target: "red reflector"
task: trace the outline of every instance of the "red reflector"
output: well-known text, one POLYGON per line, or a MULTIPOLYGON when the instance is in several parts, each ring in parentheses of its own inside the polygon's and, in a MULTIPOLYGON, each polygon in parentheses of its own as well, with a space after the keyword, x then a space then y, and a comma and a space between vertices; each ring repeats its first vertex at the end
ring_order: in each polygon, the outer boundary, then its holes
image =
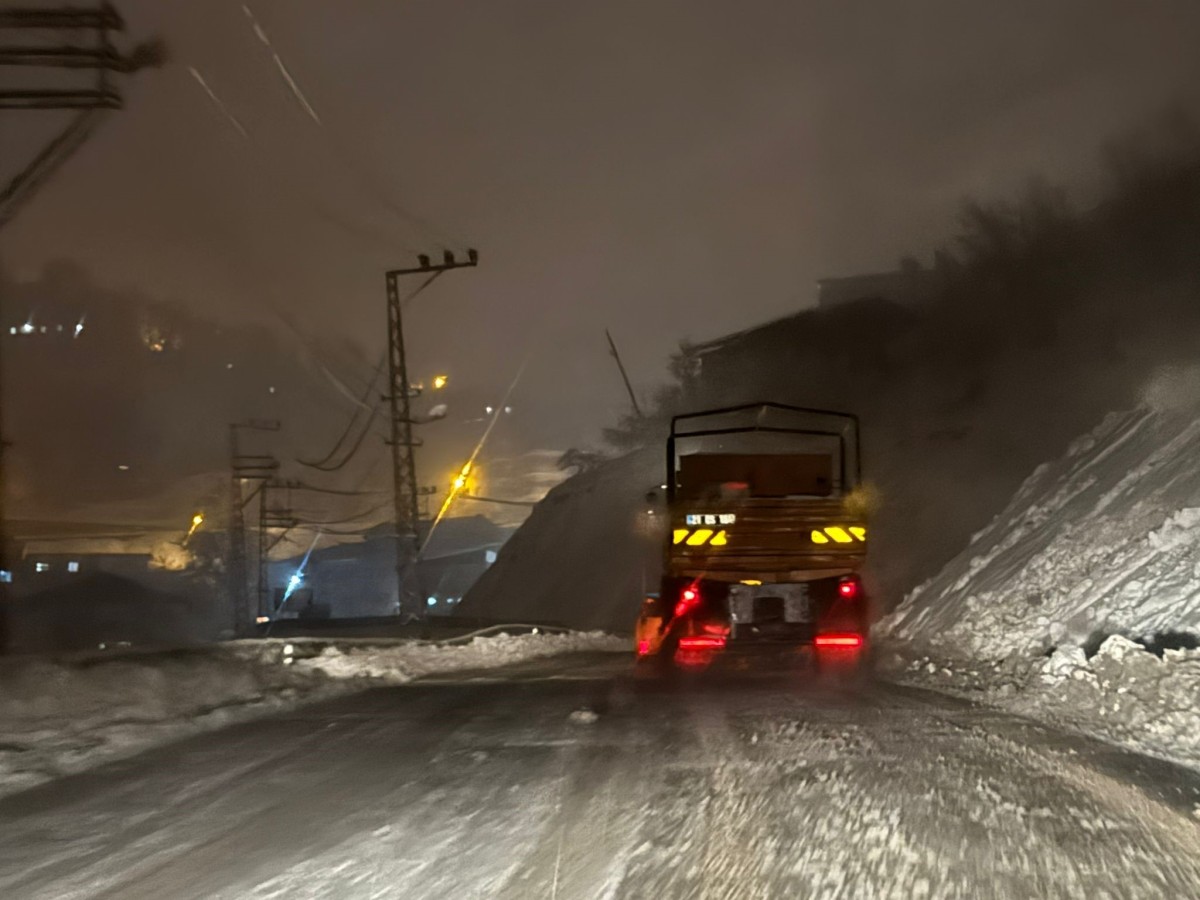
POLYGON ((639 640, 637 647, 637 655, 642 656, 649 654, 650 644, 649 640, 639 640))
POLYGON ((850 633, 842 634, 827 634, 817 635, 814 640, 815 646, 820 647, 849 648, 860 648, 863 644, 863 639, 861 635, 850 633))
POLYGON ((852 599, 858 595, 860 586, 859 582, 856 577, 850 576, 839 582, 838 588, 838 592, 841 597, 847 599, 852 599))
POLYGON ((704 650, 723 649, 726 643, 726 639, 722 636, 702 635, 704 636, 697 636, 681 637, 678 645, 680 650, 704 650))
POLYGON ((691 603, 697 600, 698 596, 698 592, 693 588, 689 587, 684 589, 681 596, 684 601, 688 603, 691 603))

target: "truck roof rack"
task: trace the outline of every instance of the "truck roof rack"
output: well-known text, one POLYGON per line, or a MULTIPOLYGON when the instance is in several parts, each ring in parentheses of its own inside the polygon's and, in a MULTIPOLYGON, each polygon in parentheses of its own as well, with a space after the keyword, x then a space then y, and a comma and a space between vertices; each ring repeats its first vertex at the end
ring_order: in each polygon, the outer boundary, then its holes
POLYGON ((675 495, 676 439, 758 432, 832 437, 839 441, 840 483, 844 492, 848 487, 847 476, 851 468, 848 464, 847 429, 850 433, 853 461, 854 486, 862 484, 860 420, 857 415, 840 411, 796 406, 769 401, 758 402, 681 414, 672 417, 667 449, 667 474, 669 496, 675 495), (841 420, 839 428, 792 427, 782 424, 768 424, 762 420, 770 410, 810 417, 814 416, 841 420), (759 420, 742 425, 730 425, 705 429, 702 422, 697 429, 680 430, 680 424, 707 418, 732 416, 750 412, 759 412, 759 420))

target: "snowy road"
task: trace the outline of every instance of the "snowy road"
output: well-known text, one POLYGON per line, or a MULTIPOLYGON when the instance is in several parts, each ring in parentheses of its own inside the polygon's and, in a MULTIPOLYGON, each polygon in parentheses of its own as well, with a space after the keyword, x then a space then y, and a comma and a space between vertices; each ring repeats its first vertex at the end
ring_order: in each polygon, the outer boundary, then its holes
POLYGON ((219 898, 954 897, 1200 897, 1200 776, 934 695, 885 685, 859 689, 818 687, 791 679, 714 678, 679 688, 632 680, 625 656, 590 654, 543 660, 472 679, 461 675, 360 694, 201 736, 0 800, 0 898, 219 898))

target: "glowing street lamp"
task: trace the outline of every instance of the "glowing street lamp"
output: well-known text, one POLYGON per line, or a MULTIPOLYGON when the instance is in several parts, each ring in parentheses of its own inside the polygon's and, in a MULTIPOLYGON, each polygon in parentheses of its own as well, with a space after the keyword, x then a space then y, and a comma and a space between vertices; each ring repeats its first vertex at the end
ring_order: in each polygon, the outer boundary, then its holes
POLYGON ((448 376, 444 375, 436 375, 432 381, 432 387, 436 390, 444 388, 448 382, 448 376))
POLYGON ((202 512, 197 512, 192 518, 190 527, 183 541, 185 546, 198 529, 204 522, 205 518, 202 512))

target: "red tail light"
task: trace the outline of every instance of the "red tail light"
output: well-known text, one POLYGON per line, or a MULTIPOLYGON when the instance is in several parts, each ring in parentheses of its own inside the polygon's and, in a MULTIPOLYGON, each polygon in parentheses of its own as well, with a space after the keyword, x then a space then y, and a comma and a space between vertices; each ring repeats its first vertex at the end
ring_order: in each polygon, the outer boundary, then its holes
POLYGON ((644 656, 648 654, 650 649, 650 641, 643 639, 638 642, 637 649, 637 655, 644 656))
POLYGON ((680 598, 675 607, 674 612, 675 617, 681 617, 699 604, 700 596, 698 589, 693 585, 687 587, 682 590, 680 598))
POLYGON ((700 636, 689 636, 680 638, 678 646, 680 650, 688 651, 701 650, 709 650, 724 649, 727 640, 723 636, 705 635, 700 636))
POLYGON ((863 646, 863 636, 853 633, 832 633, 817 635, 814 640, 815 647, 822 648, 858 649, 863 646))
POLYGON ((841 598, 846 599, 855 599, 859 594, 861 590, 861 583, 857 576, 851 575, 842 577, 838 585, 838 593, 841 598))

